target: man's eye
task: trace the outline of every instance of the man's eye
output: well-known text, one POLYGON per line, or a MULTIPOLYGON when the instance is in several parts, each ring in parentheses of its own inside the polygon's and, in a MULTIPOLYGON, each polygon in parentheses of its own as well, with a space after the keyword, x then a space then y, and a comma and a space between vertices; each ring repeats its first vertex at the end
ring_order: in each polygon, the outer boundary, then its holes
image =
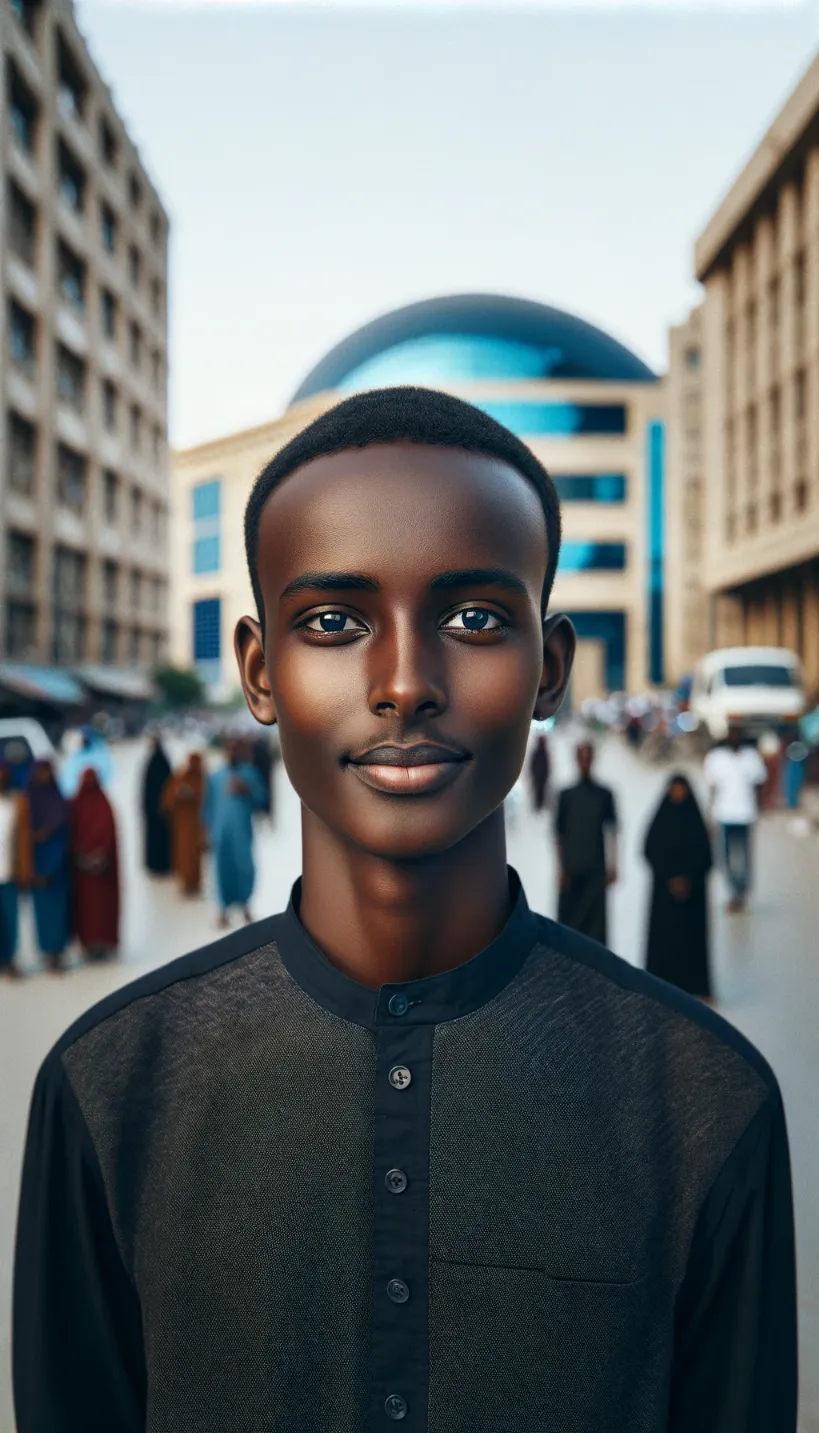
POLYGON ((303 624, 306 630, 328 634, 348 634, 352 629, 353 619, 346 614, 339 612, 324 612, 309 619, 303 624))
POLYGON ((506 625, 499 616, 487 609, 478 607, 461 610, 451 615, 444 624, 444 629, 474 632, 499 631, 506 625))

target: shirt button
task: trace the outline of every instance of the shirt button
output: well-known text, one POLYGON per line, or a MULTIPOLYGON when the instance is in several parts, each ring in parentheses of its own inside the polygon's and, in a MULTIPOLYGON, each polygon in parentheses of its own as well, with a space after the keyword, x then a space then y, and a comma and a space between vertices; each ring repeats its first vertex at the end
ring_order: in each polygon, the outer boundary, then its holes
POLYGON ((397 993, 392 996, 388 1003, 388 1008, 390 1013, 395 1016, 403 1016, 409 1008, 409 999, 402 993, 397 993))
POLYGON ((410 1085, 412 1078, 411 1072, 406 1066, 396 1065, 390 1070, 388 1078, 392 1086, 401 1091, 410 1085))
POLYGON ((409 1288, 405 1282, 397 1278, 393 1278, 388 1282, 387 1289, 388 1295, 392 1302, 399 1304, 406 1303, 410 1296, 410 1292, 409 1288))
POLYGON ((398 1194, 402 1193, 406 1189, 408 1181, 405 1173, 401 1169, 394 1168, 389 1171, 385 1177, 385 1183, 387 1188, 391 1193, 398 1194))
POLYGON ((406 1400, 398 1394, 392 1394, 387 1397, 385 1404, 385 1410, 388 1416, 394 1420, 398 1420, 402 1419, 407 1415, 408 1407, 406 1400))

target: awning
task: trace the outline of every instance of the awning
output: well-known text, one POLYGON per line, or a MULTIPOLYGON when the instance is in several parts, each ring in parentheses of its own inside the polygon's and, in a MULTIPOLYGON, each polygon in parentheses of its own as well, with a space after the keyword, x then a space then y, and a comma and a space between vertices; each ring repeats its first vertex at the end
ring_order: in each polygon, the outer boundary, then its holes
POLYGON ((94 665, 84 665, 74 669, 74 676, 94 694, 104 696, 114 696, 125 700, 152 701, 157 694, 156 689, 151 681, 142 673, 136 670, 94 665))
POLYGON ((79 684, 67 672, 54 668, 31 666, 20 663, 0 662, 0 686, 15 694, 56 706, 79 705, 85 701, 85 694, 79 684))

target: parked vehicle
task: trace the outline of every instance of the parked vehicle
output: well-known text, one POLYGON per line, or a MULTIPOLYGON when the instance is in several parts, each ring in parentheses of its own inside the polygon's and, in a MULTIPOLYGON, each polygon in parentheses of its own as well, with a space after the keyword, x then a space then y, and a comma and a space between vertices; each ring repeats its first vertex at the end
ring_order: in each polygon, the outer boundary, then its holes
POLYGON ((784 736, 795 735, 806 704, 804 684, 798 655, 788 649, 772 647, 739 647, 713 651, 700 660, 694 671, 690 699, 690 712, 701 728, 715 741, 724 740, 731 725, 738 724, 750 735, 758 735, 765 731, 774 731, 784 736))
POLYGON ((0 760, 11 765, 13 786, 19 790, 25 785, 33 763, 39 759, 50 759, 56 764, 57 758, 54 746, 40 723, 32 718, 0 718, 0 760))

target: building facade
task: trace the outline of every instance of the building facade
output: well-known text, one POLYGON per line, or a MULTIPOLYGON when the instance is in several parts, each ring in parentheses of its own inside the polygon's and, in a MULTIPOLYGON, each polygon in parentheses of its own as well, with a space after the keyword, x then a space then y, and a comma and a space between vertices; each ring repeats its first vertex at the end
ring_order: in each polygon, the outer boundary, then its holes
POLYGON ((166 657, 168 620, 167 269, 168 218, 77 28, 71 0, 11 0, 0 8, 3 61, 0 121, 3 203, 0 381, 3 410, 0 430, 0 658, 71 667, 84 662, 149 668, 166 657))
POLYGON ((276 450, 317 414, 354 391, 412 382, 450 392, 485 410, 524 439, 546 465, 558 486, 564 514, 564 543, 552 604, 570 613, 581 639, 573 694, 576 700, 610 690, 643 690, 665 680, 665 386, 636 357, 605 334, 569 314, 524 301, 483 294, 434 300, 389 314, 358 331, 331 352, 302 383, 284 417, 276 423, 181 452, 174 456, 174 657, 181 663, 197 665, 217 690, 236 686, 231 634, 239 616, 253 608, 242 543, 242 512, 254 479, 276 450))
POLYGON ((666 585, 673 598, 666 606, 666 675, 670 685, 676 684, 691 671, 710 644, 709 604, 702 582, 705 535, 705 512, 702 312, 701 305, 693 310, 685 322, 670 329, 667 388, 668 445, 666 500, 666 585))
POLYGON ((703 335, 705 526, 703 580, 710 599, 710 645, 767 644, 789 646, 802 656, 808 687, 819 688, 819 60, 817 56, 700 237, 696 247, 696 272, 705 292, 701 320, 703 335))

